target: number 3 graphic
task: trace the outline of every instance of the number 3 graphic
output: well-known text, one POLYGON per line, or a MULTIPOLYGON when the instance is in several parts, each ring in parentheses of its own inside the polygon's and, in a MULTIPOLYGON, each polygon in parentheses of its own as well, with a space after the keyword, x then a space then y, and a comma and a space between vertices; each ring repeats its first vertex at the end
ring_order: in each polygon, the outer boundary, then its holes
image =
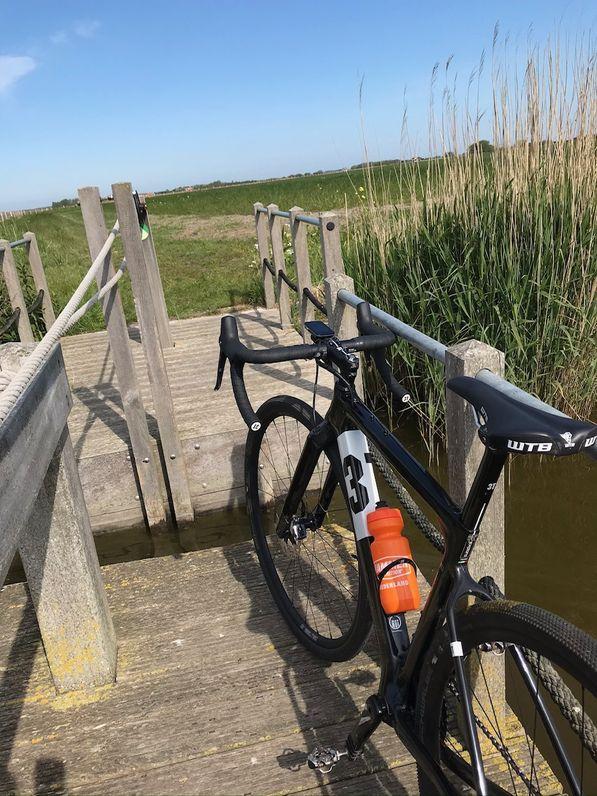
POLYGON ((360 460, 352 455, 347 455, 343 462, 343 472, 346 478, 348 488, 353 492, 349 496, 349 500, 352 512, 356 514, 362 512, 369 502, 369 496, 366 487, 359 482, 363 474, 363 468, 360 460))

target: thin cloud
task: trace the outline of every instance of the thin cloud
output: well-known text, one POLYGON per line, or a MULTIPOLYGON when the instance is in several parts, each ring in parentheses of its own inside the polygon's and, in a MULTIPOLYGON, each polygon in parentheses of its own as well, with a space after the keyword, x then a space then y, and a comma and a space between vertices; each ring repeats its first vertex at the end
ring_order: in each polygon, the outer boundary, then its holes
POLYGON ((53 44, 58 45, 65 44, 68 40, 68 35, 66 31, 60 30, 50 36, 50 40, 53 44))
POLYGON ((100 27, 101 25, 100 20, 80 20, 74 24, 73 29, 74 34, 79 37, 88 39, 93 37, 100 27))
POLYGON ((37 66, 37 62, 29 56, 22 56, 0 55, 0 94, 6 93, 17 81, 33 71, 37 66))

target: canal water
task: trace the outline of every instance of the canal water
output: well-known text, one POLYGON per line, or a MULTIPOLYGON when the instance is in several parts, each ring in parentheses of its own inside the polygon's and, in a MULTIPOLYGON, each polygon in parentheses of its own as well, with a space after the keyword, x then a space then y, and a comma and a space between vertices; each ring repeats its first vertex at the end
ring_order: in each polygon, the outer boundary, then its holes
MULTIPOLYGON (((511 462, 506 473, 506 593, 508 597, 537 604, 562 616, 593 635, 597 636, 597 604, 595 598, 595 556, 597 549, 597 494, 596 485, 597 465, 583 456, 554 459, 531 456, 519 457, 511 462)), ((243 510, 216 512, 202 517, 194 523, 155 542, 142 528, 103 534, 95 538, 101 564, 114 563, 227 545, 250 539, 247 516, 243 510)), ((439 560, 438 555, 416 528, 407 523, 415 557, 428 579, 432 576, 439 560)), ((426 454, 414 428, 398 431, 399 436, 421 461, 426 461, 426 454)), ((442 483, 446 483, 445 456, 440 456, 439 461, 429 467, 442 483)), ((392 505, 399 504, 380 476, 378 480, 383 497, 392 505)), ((22 571, 17 563, 12 567, 8 582, 22 580, 22 571)))

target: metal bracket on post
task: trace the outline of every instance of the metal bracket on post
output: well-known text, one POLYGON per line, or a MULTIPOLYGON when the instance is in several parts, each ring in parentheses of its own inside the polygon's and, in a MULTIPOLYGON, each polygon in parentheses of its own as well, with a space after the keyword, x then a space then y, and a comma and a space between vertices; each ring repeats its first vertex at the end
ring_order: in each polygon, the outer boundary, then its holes
POLYGON ((131 279, 141 331, 141 339, 145 354, 164 459, 176 521, 180 523, 193 521, 194 515, 183 452, 176 424, 174 408, 165 361, 156 323, 151 292, 147 277, 147 268, 132 190, 131 183, 112 184, 113 193, 127 265, 131 279))
POLYGON ((312 286, 308 248, 307 230, 306 225, 296 218, 304 212, 302 208, 295 206, 290 209, 290 217, 289 221, 294 258, 297 276, 299 311, 300 325, 303 339, 306 339, 305 326, 306 322, 313 319, 314 315, 313 307, 304 294, 304 289, 312 290, 312 286))
MULTIPOLYGON (((446 388, 446 421, 449 477, 449 490, 452 498, 459 506, 463 505, 474 479, 485 449, 478 436, 476 422, 472 409, 467 402, 450 390, 446 388)), ((503 475, 494 489, 492 498, 481 524, 481 532, 474 549, 470 562, 471 574, 477 579, 490 573, 500 589, 504 590, 505 554, 504 522, 505 521, 503 475)), ((445 364, 445 382, 457 376, 474 376, 485 367, 500 376, 504 376, 505 360, 504 353, 480 341, 470 340, 446 349, 445 364)), ((484 670, 490 684, 492 699, 499 718, 503 717, 506 704, 504 658, 493 657, 484 665, 484 670)), ((478 693, 488 693, 482 684, 478 693)))
POLYGON ((286 266, 282 233, 283 221, 281 217, 274 215, 274 211, 278 210, 277 204, 269 204, 267 208, 268 221, 272 252, 272 260, 276 275, 276 283, 281 326, 283 329, 291 327, 291 315, 290 306, 289 287, 280 275, 280 272, 286 274, 286 266))
POLYGON ((268 214, 262 210, 263 206, 261 203, 255 203, 254 208, 259 264, 264 291, 266 309, 274 308, 276 301, 274 283, 273 277, 265 265, 264 260, 270 257, 268 238, 268 214))

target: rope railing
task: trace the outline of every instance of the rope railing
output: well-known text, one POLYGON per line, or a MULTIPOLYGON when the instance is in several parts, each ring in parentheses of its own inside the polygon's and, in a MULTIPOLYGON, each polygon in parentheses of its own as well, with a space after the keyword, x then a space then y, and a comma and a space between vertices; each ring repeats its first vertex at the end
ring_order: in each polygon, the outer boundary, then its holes
POLYGON ((27 307, 28 314, 32 314, 39 309, 42 303, 44 296, 44 290, 40 289, 37 294, 31 305, 27 307))
MULTIPOLYGON (((17 326, 21 314, 21 310, 18 306, 2 327, 0 327, 0 338, 1 338, 17 326)), ((27 314, 30 315, 38 310, 42 304, 45 293, 43 289, 40 289, 35 298, 30 305, 26 307, 27 314)))
POLYGON ((292 281, 282 269, 278 270, 278 275, 282 281, 284 281, 288 286, 288 287, 296 293, 298 293, 298 288, 297 284, 292 281))
POLYGON ((90 308, 101 300, 118 282, 123 276, 126 269, 126 261, 124 258, 116 271, 113 277, 104 284, 101 289, 91 296, 89 300, 84 304, 74 313, 67 326, 65 332, 70 330, 90 308))
POLYGON ((40 366, 63 334, 75 324, 89 308, 99 300, 121 277, 124 271, 124 263, 120 267, 114 277, 95 294, 78 310, 79 306, 96 275, 108 255, 119 232, 119 225, 117 220, 105 242, 86 274, 60 314, 30 355, 23 362, 21 367, 4 389, 0 395, 0 422, 4 421, 15 404, 40 366))
MULTIPOLYGON (((277 273, 273 264, 268 258, 263 258, 263 264, 275 279, 279 278, 294 292, 298 294, 299 290, 298 285, 290 279, 284 270, 279 269, 277 273)), ((327 317, 327 310, 325 306, 309 288, 305 287, 302 292, 305 297, 316 307, 320 313, 327 317)))
POLYGON ((327 317, 327 310, 325 306, 315 295, 309 288, 305 287, 303 290, 303 295, 318 309, 320 313, 327 317))
POLYGON ((5 325, 0 326, 0 338, 2 337, 18 325, 19 319, 21 314, 21 310, 17 307, 11 315, 4 324, 5 325))
POLYGON ((272 275, 275 279, 276 275, 276 272, 274 267, 270 260, 268 258, 264 258, 263 260, 263 264, 272 275))

